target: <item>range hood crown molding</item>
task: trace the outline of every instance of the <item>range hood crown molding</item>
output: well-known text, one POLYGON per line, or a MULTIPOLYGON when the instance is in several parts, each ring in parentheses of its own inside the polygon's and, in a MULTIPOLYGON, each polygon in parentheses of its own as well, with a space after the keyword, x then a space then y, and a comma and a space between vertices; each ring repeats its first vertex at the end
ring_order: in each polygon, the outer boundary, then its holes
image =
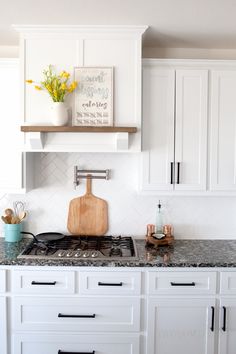
POLYGON ((38 33, 50 33, 48 32, 55 33, 88 33, 88 32, 92 33, 96 32, 97 33, 107 33, 109 30, 109 33, 115 33, 124 35, 125 34, 141 35, 148 29, 147 25, 134 26, 130 25, 21 25, 13 24, 12 27, 18 32, 23 34, 38 33))

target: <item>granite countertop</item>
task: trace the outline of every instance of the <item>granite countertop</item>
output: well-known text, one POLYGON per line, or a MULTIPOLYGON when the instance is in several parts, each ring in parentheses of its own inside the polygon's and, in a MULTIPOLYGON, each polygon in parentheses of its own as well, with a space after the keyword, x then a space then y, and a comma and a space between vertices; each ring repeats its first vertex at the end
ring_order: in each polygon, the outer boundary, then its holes
POLYGON ((17 258, 18 254, 32 241, 28 239, 24 239, 17 243, 11 243, 5 242, 3 238, 0 238, 0 265, 45 266, 83 266, 134 267, 236 267, 236 240, 176 240, 173 246, 160 247, 157 249, 151 247, 145 248, 145 241, 141 239, 136 239, 136 244, 138 252, 138 258, 131 260, 96 260, 52 260, 46 259, 42 260, 17 258))

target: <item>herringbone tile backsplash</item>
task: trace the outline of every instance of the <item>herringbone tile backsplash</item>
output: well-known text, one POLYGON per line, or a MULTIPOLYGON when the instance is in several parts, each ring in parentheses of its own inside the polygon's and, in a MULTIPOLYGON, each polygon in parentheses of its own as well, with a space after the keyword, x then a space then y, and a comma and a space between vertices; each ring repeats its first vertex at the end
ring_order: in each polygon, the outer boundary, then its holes
POLYGON ((139 170, 139 154, 91 154, 85 153, 81 154, 75 153, 40 153, 35 168, 35 189, 24 195, 2 195, 0 201, 0 206, 2 213, 6 207, 12 207, 12 202, 16 200, 24 200, 28 213, 28 217, 24 224, 24 229, 36 233, 50 231, 67 232, 67 217, 69 201, 74 198, 85 193, 85 180, 75 191, 73 187, 73 169, 76 164, 83 169, 111 169, 111 177, 110 181, 100 180, 93 180, 93 194, 107 200, 109 207, 109 234, 117 235, 122 234, 144 236, 146 229, 146 224, 155 222, 156 206, 160 198, 163 204, 164 215, 167 223, 171 223, 174 228, 174 233, 177 238, 236 238, 236 197, 173 197, 143 196, 138 194, 139 170))

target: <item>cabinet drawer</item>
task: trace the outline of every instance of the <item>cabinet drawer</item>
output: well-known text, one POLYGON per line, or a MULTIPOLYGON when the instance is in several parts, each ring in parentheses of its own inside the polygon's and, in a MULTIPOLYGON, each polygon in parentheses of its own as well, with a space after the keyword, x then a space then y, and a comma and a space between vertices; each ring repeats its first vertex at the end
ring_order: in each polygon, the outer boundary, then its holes
POLYGON ((232 294, 232 295, 236 294, 236 272, 221 272, 220 275, 220 293, 223 294, 232 294))
POLYGON ((19 330, 44 330, 51 331, 60 330, 64 332, 69 331, 77 331, 81 332, 88 331, 98 332, 104 331, 108 332, 117 331, 122 331, 126 332, 133 331, 138 331, 140 327, 140 298, 81 298, 63 298, 17 297, 14 299, 13 312, 14 316, 13 321, 14 329, 19 330))
POLYGON ((6 271, 4 270, 0 270, 0 293, 2 293, 6 291, 6 271))
POLYGON ((44 294, 73 294, 75 291, 75 277, 74 272, 61 271, 36 270, 38 271, 14 271, 12 278, 12 285, 13 291, 17 293, 44 294))
POLYGON ((120 334, 112 335, 90 335, 50 335, 46 334, 38 335, 30 333, 31 334, 18 334, 13 336, 13 354, 57 354, 61 352, 62 354, 71 353, 106 354, 139 354, 139 336, 134 334, 130 335, 125 334, 119 335, 120 334))
POLYGON ((172 272, 149 272, 148 279, 148 290, 149 294, 153 295, 158 294, 169 294, 167 295, 176 294, 214 294, 216 291, 216 272, 179 272, 174 271, 172 272))
POLYGON ((141 288, 141 272, 112 272, 110 271, 106 272, 102 272, 79 272, 79 289, 80 294, 89 295, 87 294, 104 295, 136 295, 140 294, 141 288))

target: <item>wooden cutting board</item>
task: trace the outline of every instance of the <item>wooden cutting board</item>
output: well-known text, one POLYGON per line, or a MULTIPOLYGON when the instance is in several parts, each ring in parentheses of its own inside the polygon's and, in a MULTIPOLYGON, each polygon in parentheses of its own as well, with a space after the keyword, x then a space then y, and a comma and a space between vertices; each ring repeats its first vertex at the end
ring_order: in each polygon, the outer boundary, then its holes
POLYGON ((91 189, 91 179, 88 175, 86 186, 86 193, 84 196, 76 198, 70 201, 68 217, 67 227, 70 233, 76 235, 94 235, 98 236, 103 235, 107 232, 108 228, 108 206, 106 201, 93 195, 91 189))

